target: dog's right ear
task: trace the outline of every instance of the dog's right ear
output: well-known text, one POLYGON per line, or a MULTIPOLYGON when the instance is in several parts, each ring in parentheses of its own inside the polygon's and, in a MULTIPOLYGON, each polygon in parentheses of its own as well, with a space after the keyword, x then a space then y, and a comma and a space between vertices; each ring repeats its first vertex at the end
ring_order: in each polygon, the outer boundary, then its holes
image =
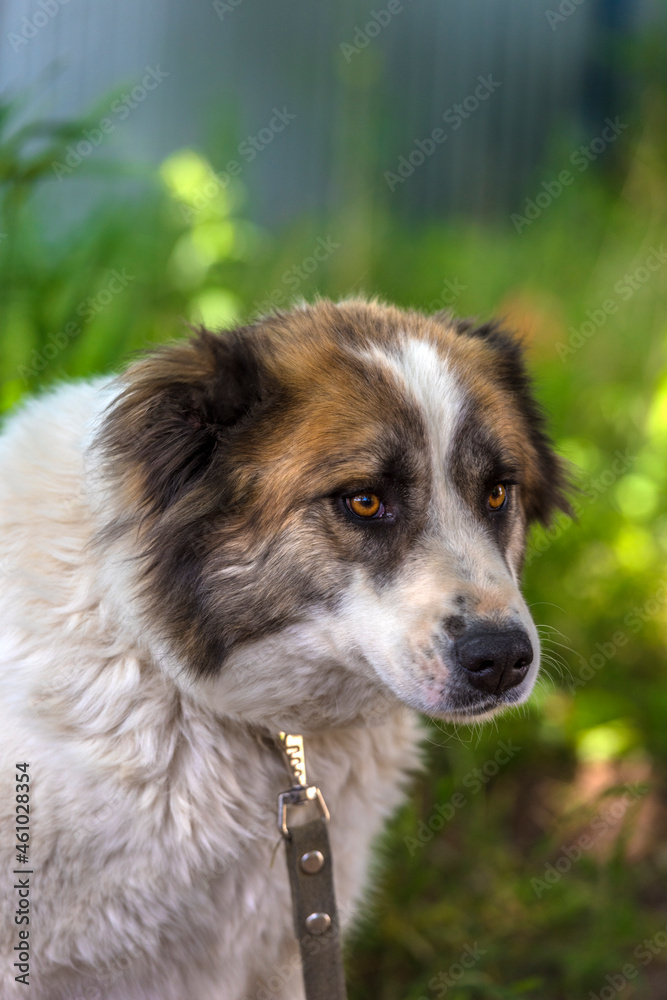
POLYGON ((132 365, 120 378, 121 391, 106 414, 98 442, 105 458, 107 470, 122 486, 126 500, 146 513, 161 514, 187 493, 205 474, 221 441, 229 442, 245 427, 270 395, 269 378, 260 363, 254 328, 243 328, 217 335, 201 329, 192 340, 164 346, 132 365))

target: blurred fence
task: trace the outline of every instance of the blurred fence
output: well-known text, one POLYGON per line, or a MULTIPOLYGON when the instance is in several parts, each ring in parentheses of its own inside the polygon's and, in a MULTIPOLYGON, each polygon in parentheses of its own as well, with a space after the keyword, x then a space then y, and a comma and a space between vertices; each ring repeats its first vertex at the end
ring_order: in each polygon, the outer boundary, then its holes
POLYGON ((527 193, 550 136, 560 129, 594 139, 608 114, 618 115, 624 99, 619 43, 661 15, 660 0, 372 0, 319 3, 308 0, 215 0, 194 4, 180 0, 122 0, 110 5, 73 0, 7 0, 0 10, 0 92, 33 86, 29 117, 71 117, 101 103, 95 114, 113 124, 93 153, 155 163, 178 147, 196 144, 222 169, 231 160, 239 162, 251 194, 251 213, 259 222, 276 225, 308 210, 329 214, 344 205, 389 201, 394 211, 408 217, 426 218, 460 213, 482 219, 513 210, 527 193), (147 91, 140 82, 150 72, 162 74, 160 86, 147 91), (276 109, 289 121, 274 129, 276 109))

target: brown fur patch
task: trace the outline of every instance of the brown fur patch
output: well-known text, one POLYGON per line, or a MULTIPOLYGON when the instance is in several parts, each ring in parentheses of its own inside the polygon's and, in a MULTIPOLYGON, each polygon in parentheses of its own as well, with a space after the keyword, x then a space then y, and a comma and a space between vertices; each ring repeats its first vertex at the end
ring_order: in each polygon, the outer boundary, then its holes
POLYGON ((521 472, 520 497, 528 522, 539 520, 547 524, 556 509, 571 513, 566 494, 568 486, 564 464, 554 453, 552 443, 547 433, 544 415, 534 397, 518 340, 494 323, 477 326, 471 321, 458 321, 453 327, 451 318, 447 317, 447 327, 443 340, 443 344, 470 396, 468 412, 480 435, 496 443, 497 450, 506 455, 508 464, 517 466, 521 472))

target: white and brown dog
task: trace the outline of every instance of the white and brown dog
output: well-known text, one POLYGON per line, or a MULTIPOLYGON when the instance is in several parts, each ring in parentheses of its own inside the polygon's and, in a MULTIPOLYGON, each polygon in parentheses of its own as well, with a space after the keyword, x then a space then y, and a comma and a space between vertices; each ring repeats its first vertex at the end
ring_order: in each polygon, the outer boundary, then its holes
POLYGON ((191 340, 166 346, 132 365, 120 379, 65 385, 27 404, 7 424, 0 441, 0 716, 1 997, 52 1000, 293 1000, 302 996, 285 865, 273 860, 277 795, 286 784, 283 763, 263 737, 281 730, 305 733, 311 774, 327 797, 339 908, 349 918, 364 891, 371 841, 401 799, 405 776, 418 760, 419 713, 460 721, 479 720, 527 699, 539 668, 538 636, 518 586, 527 524, 565 506, 563 471, 549 444, 515 341, 499 329, 355 300, 305 306, 217 336, 203 331, 191 340), (29 787, 29 862, 18 861, 15 782, 29 787), (18 958, 29 959, 29 990, 18 958))

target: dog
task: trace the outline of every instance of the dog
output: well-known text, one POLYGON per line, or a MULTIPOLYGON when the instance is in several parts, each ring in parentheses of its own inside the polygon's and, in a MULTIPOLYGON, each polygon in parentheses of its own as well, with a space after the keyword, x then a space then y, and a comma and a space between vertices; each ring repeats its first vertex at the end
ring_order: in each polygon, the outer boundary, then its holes
POLYGON ((0 809, 2 997, 53 1000, 295 1000, 303 996, 285 864, 272 858, 277 843, 276 802, 287 781, 283 762, 270 740, 281 731, 304 734, 311 776, 326 797, 339 910, 347 927, 364 898, 372 841, 402 800, 410 774, 419 765, 423 715, 469 724, 527 699, 539 670, 539 637, 519 588, 527 526, 566 506, 566 474, 547 434, 516 340, 500 327, 357 300, 306 304, 217 335, 204 330, 140 357, 119 377, 62 385, 24 404, 0 436, 0 809))

